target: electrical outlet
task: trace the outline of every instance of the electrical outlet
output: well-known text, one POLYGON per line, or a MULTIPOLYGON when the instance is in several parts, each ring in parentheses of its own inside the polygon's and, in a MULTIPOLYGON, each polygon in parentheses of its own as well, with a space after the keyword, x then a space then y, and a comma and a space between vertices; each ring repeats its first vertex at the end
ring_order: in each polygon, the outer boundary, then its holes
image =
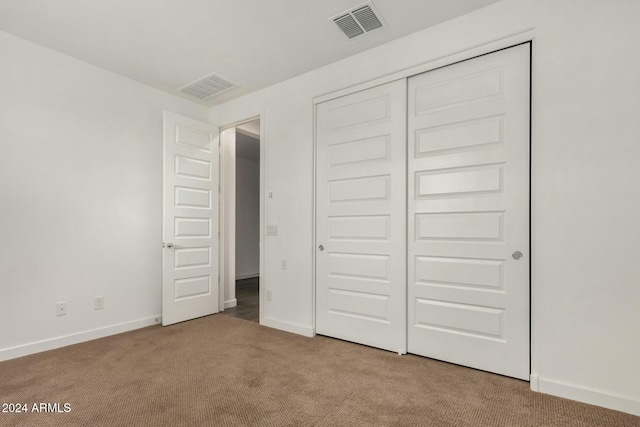
POLYGON ((56 304, 56 315, 59 316, 63 316, 67 314, 67 303, 65 302, 60 302, 56 304))
POLYGON ((281 268, 283 269, 287 269, 287 259, 283 259, 285 258, 281 259, 281 268))
POLYGON ((266 293, 266 300, 268 301, 272 301, 272 292, 271 290, 267 290, 266 293))
POLYGON ((102 310, 104 307, 104 297, 100 296, 94 298, 94 310, 102 310))

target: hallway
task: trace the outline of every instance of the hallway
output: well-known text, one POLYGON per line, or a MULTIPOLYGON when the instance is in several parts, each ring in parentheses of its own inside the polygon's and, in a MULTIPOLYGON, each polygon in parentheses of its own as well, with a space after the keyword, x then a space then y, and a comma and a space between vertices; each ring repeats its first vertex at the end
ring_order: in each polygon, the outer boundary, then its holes
POLYGON ((236 292, 237 306, 224 310, 224 314, 243 319, 259 323, 259 277, 255 277, 236 281, 236 292))

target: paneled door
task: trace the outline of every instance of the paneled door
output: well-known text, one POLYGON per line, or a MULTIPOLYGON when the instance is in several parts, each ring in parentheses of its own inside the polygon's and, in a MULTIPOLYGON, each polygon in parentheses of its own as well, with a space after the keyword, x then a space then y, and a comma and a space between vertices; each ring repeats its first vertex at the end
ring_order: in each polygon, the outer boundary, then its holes
POLYGON ((217 127, 175 114, 164 112, 164 194, 163 239, 162 314, 162 324, 167 325, 219 312, 218 240, 219 214, 219 135, 217 127))
POLYGON ((406 350, 406 80, 401 80, 319 104, 317 108, 316 267, 316 333, 402 353, 406 350))
POLYGON ((500 51, 409 78, 408 127, 408 352, 522 379, 529 380, 529 131, 530 45, 526 44, 500 51))

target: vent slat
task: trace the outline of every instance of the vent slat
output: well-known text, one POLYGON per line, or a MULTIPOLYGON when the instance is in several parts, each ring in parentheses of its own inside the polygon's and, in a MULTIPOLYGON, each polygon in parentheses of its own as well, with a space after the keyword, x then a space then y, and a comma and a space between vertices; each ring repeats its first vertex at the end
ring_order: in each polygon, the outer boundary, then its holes
POLYGON ((336 18, 334 21, 340 29, 348 38, 352 38, 365 33, 360 27, 354 18, 349 14, 336 18))
POLYGON ((227 80, 217 75, 212 73, 197 80, 177 90, 181 92, 197 98, 203 100, 207 99, 238 86, 234 83, 227 80))
POLYGON ((338 16, 331 18, 343 33, 350 39, 361 35, 365 33, 382 27, 383 25, 382 21, 374 8, 373 3, 369 1, 343 13, 338 16))
POLYGON ((196 85, 195 86, 205 91, 216 92, 225 89, 225 88, 219 85, 215 85, 215 84, 203 81, 204 82, 200 82, 196 85))
POLYGON ((200 83, 199 84, 206 88, 210 88, 208 90, 219 91, 226 89, 228 87, 213 81, 204 81, 200 83))
POLYGON ((221 81, 218 79, 212 78, 208 78, 204 80, 201 82, 211 85, 215 87, 226 88, 227 88, 233 85, 227 82, 221 81))
POLYGON ((201 88, 205 91, 212 92, 217 92, 222 90, 226 88, 224 88, 207 82, 200 82, 197 86, 201 88))
POLYGON ((369 6, 365 6, 352 12, 353 16, 366 32, 382 27, 382 24, 373 11, 369 6))
POLYGON ((204 97, 208 96, 208 92, 201 89, 197 86, 191 86, 193 87, 189 87, 188 90, 194 93, 198 93, 200 96, 204 96, 204 97))
POLYGON ((206 95, 201 94, 200 92, 194 91, 190 89, 184 89, 183 92, 192 96, 202 99, 206 98, 206 95))

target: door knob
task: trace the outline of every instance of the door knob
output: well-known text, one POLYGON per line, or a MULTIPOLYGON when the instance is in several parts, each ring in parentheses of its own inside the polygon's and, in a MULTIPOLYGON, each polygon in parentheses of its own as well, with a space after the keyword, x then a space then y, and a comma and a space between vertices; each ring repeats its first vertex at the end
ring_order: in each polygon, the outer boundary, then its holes
POLYGON ((512 254, 513 259, 518 260, 522 259, 523 255, 520 251, 517 251, 512 254))
POLYGON ((319 245, 319 249, 320 251, 324 251, 324 246, 323 245, 319 245))
POLYGON ((167 243, 166 247, 169 248, 173 248, 174 244, 173 246, 173 243, 167 243))

